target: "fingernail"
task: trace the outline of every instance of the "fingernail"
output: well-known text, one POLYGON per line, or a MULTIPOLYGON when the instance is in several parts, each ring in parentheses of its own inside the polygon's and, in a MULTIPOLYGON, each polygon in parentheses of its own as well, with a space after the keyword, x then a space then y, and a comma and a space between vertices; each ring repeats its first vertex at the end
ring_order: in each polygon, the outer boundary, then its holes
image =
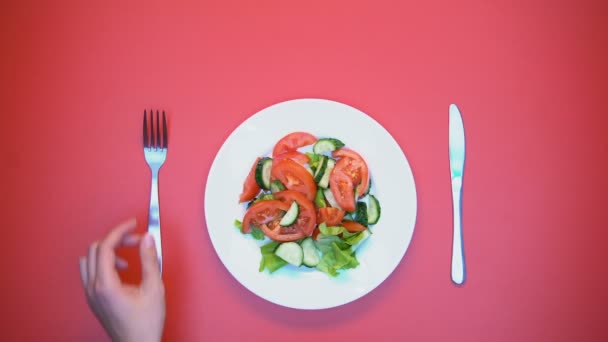
POLYGON ((151 235, 150 234, 146 234, 144 238, 143 243, 145 248, 152 248, 154 245, 154 241, 151 235))

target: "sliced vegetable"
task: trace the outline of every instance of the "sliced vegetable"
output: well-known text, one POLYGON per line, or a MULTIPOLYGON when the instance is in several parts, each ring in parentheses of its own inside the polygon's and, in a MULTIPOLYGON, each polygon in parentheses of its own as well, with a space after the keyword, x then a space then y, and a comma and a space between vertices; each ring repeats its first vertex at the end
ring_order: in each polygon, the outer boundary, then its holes
POLYGON ((272 193, 275 193, 280 191, 285 190, 285 187, 280 181, 276 180, 272 180, 270 183, 270 189, 272 193))
POLYGON ((307 155, 301 152, 293 150, 294 151, 288 151, 281 154, 273 157, 274 162, 278 162, 284 159, 290 159, 299 163, 303 165, 309 163, 310 159, 307 155))
POLYGON ((301 147, 313 144, 317 141, 316 137, 308 133, 302 132, 295 132, 286 135, 278 141, 273 150, 273 157, 289 151, 295 150, 301 147))
POLYGON ((239 203, 241 203, 249 201, 256 197, 259 192, 260 192, 260 188, 255 179, 256 170, 258 163, 261 159, 259 156, 255 161, 243 185, 243 189, 241 194, 239 198, 239 203))
POLYGON ((331 159, 332 158, 327 158, 327 164, 323 174, 320 180, 318 181, 318 185, 323 188, 328 188, 331 174, 336 164, 335 160, 331 159))
POLYGON ((320 187, 317 191, 315 198, 315 204, 317 207, 318 208, 322 208, 327 207, 327 205, 324 194, 323 190, 320 187))
POLYGON ((365 229, 367 230, 361 231, 362 232, 356 234, 349 238, 347 242, 351 245, 350 250, 351 252, 355 252, 361 245, 371 234, 369 229, 365 229))
POLYGON ((368 224, 375 224, 379 221, 381 213, 381 207, 379 202, 374 195, 369 195, 369 205, 367 209, 367 212, 368 224))
POLYGON ((268 269, 270 273, 271 273, 284 266, 288 263, 282 259, 276 255, 275 256, 275 251, 281 243, 274 241, 272 241, 260 247, 262 257, 260 262, 259 271, 260 272, 264 271, 264 269, 268 269))
POLYGON ((361 225, 366 226, 368 225, 368 211, 367 204, 364 202, 359 202, 356 204, 355 217, 356 222, 360 223, 361 225))
POLYGON ((310 238, 305 238, 301 244, 303 252, 303 264, 309 267, 314 267, 318 265, 320 261, 319 251, 317 249, 312 239, 310 238))
POLYGON ((348 158, 356 161, 359 166, 358 172, 361 178, 360 181, 354 181, 355 185, 359 183, 363 185, 359 190, 358 195, 359 197, 363 197, 369 187, 369 170, 367 165, 365 161, 358 153, 354 151, 349 149, 341 148, 331 153, 336 158, 340 158, 344 159, 348 158))
POLYGON ((304 194, 310 201, 313 201, 317 190, 317 187, 312 175, 301 165, 289 159, 285 159, 275 164, 271 174, 273 178, 279 180, 287 189, 297 191, 304 194))
POLYGON ((314 144, 313 149, 314 153, 319 154, 330 152, 343 147, 345 145, 340 140, 332 138, 323 138, 325 139, 320 139, 314 144))
POLYGON ((294 265, 294 266, 298 267, 302 264, 303 260, 303 249, 298 243, 294 242, 287 242, 283 243, 276 249, 275 254, 276 255, 290 264, 294 265))
POLYGON ((350 232, 358 232, 366 230, 367 228, 359 223, 354 221, 343 221, 341 225, 345 228, 350 232))
POLYGON ((318 212, 317 223, 324 223, 327 225, 332 226, 337 225, 341 223, 345 213, 344 211, 338 208, 330 208, 327 207, 323 208, 319 208, 318 212))
POLYGON ((279 220, 283 215, 283 213, 289 209, 289 205, 283 202, 276 200, 265 200, 253 204, 247 211, 243 219, 242 228, 243 233, 250 233, 253 225, 261 228, 266 225, 279 220))
POLYGON ((298 217, 299 213, 299 206, 297 202, 298 201, 293 201, 289 209, 283 217, 280 222, 281 227, 282 226, 289 226, 293 225, 296 221, 298 217))
POLYGON ((329 158, 325 156, 321 156, 318 166, 314 172, 314 179, 316 183, 319 183, 324 175, 327 167, 329 158))
POLYGON ((349 212, 355 211, 354 185, 352 177, 342 170, 339 166, 347 161, 347 159, 340 159, 337 163, 330 177, 330 188, 334 198, 341 208, 349 212))
POLYGON ((293 201, 297 201, 300 211, 296 222, 292 225, 288 227, 281 227, 280 232, 285 235, 288 234, 294 234, 293 237, 299 236, 298 239, 307 236, 311 235, 316 225, 316 212, 313 203, 306 198, 302 193, 291 190, 285 190, 274 194, 275 198, 285 203, 286 205, 291 206, 293 201))
POLYGON ((324 195, 327 200, 327 201, 331 207, 342 209, 341 207, 336 200, 331 189, 325 189, 323 192, 324 195))
POLYGON ((270 186, 270 179, 272 164, 272 158, 267 157, 260 160, 257 165, 256 170, 255 176, 256 182, 260 188, 265 190, 269 190, 270 186))

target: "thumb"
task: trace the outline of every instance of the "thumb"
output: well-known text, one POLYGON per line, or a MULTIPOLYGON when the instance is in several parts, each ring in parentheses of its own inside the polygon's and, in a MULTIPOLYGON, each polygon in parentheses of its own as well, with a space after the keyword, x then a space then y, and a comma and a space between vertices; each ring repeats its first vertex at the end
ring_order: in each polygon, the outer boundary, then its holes
POLYGON ((159 264, 155 244, 153 239, 150 234, 146 234, 142 240, 140 244, 140 255, 142 266, 142 287, 146 288, 158 284, 161 280, 160 268, 159 264))

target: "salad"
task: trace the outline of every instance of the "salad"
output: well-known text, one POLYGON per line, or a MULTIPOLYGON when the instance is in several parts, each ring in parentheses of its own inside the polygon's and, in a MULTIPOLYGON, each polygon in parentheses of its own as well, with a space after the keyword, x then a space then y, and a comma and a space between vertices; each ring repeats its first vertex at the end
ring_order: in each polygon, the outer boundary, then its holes
POLYGON ((275 145, 271 156, 260 156, 254 162, 244 183, 238 202, 247 205, 247 210, 242 220, 235 220, 235 225, 244 234, 250 234, 255 240, 271 240, 260 247, 262 256, 259 272, 268 269, 271 273, 288 264, 298 267, 304 266, 315 269, 336 277, 340 270, 355 268, 359 265, 356 255, 357 250, 371 235, 370 227, 380 220, 381 208, 378 199, 370 193, 371 179, 368 166, 364 158, 355 151, 347 148, 343 142, 334 138, 318 138, 306 132, 294 132, 283 137, 275 145))

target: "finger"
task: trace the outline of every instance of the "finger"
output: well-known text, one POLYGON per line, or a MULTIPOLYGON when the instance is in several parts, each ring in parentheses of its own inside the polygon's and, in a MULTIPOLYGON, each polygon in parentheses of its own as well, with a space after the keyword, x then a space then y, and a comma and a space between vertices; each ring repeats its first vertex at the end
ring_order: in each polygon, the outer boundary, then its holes
POLYGON ((88 255, 86 259, 87 261, 87 276, 88 280, 87 282, 87 286, 92 286, 95 282, 96 276, 97 252, 99 243, 96 241, 91 244, 88 251, 88 255))
POLYGON ((120 270, 123 270, 128 268, 128 263, 126 260, 122 258, 117 256, 116 259, 115 267, 120 270))
POLYGON ((127 247, 138 246, 141 241, 143 235, 139 234, 129 234, 125 236, 121 242, 121 245, 127 247))
POLYGON ((82 256, 80 257, 79 258, 79 268, 82 285, 85 290, 87 287, 88 278, 87 271, 87 258, 83 256, 82 256))
POLYGON ((140 245, 140 255, 142 266, 142 288, 152 288, 157 285, 161 281, 161 277, 157 254, 153 238, 148 234, 142 239, 142 243, 140 245))
POLYGON ((136 220, 133 218, 118 225, 100 242, 97 253, 97 279, 103 283, 109 284, 114 283, 120 283, 120 279, 114 268, 116 261, 115 248, 119 247, 125 235, 136 227, 136 220))

